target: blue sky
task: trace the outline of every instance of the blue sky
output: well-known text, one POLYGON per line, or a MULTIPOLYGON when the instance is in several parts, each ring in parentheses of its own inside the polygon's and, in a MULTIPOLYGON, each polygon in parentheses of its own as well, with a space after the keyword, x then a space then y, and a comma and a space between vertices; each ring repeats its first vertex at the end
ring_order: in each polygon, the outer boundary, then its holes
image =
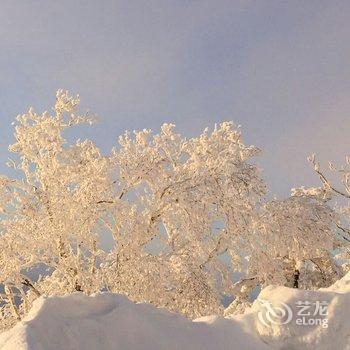
POLYGON ((12 142, 13 132, 11 123, 16 115, 23 112, 32 104, 38 111, 49 108, 53 104, 55 91, 60 87, 81 95, 82 110, 89 109, 100 115, 100 123, 95 127, 77 131, 77 137, 92 138, 105 152, 116 143, 117 136, 127 129, 157 128, 164 122, 174 122, 185 137, 197 134, 205 127, 224 120, 231 120, 241 125, 245 141, 261 148, 264 152, 258 161, 262 168, 272 194, 287 195, 291 187, 318 183, 305 157, 315 151, 324 162, 331 159, 339 162, 349 153, 350 109, 350 39, 350 1, 241 1, 237 0, 167 1, 140 0, 107 1, 83 1, 1 0, 0 19, 0 171, 5 171, 8 144, 12 142))

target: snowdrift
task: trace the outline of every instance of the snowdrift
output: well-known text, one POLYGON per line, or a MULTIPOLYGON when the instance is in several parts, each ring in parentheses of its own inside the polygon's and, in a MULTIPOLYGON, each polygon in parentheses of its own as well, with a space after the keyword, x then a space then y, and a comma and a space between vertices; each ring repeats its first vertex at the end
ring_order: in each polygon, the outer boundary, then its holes
POLYGON ((100 294, 90 297, 79 293, 64 297, 39 298, 27 318, 18 324, 11 330, 0 336, 0 350, 7 350, 107 350, 165 350, 186 349, 191 350, 218 349, 268 349, 261 341, 245 333, 237 322, 221 318, 212 317, 204 318, 195 323, 181 316, 152 306, 148 304, 136 304, 131 302, 124 296, 112 294, 100 294))
MULTIPOLYGON (((79 293, 63 297, 38 298, 29 315, 9 331, 0 335, 0 349, 5 350, 70 350, 89 349, 109 350, 113 349, 132 350, 186 349, 190 350, 203 349, 219 350, 304 349, 350 349, 350 274, 329 288, 316 291, 305 291, 275 286, 267 287, 262 291, 250 310, 246 314, 229 318, 205 317, 194 321, 190 321, 179 315, 157 308, 145 303, 137 304, 120 295, 104 293, 89 297, 79 293), (327 304, 327 327, 321 324, 299 325, 295 322, 299 311, 298 301, 308 301, 312 305, 321 301, 327 304), (279 321, 267 316, 266 302, 273 306, 273 310, 281 311, 286 304, 289 312, 282 314, 288 318, 279 321)), ((276 311, 272 316, 280 316, 276 311)))
POLYGON ((249 310, 243 315, 233 317, 236 321, 241 322, 243 328, 256 335, 269 344, 270 348, 277 349, 287 349, 350 350, 350 271, 347 275, 330 287, 313 291, 308 291, 277 286, 270 286, 262 290, 257 299, 249 310), (266 304, 271 305, 276 312, 277 316, 273 314, 268 318, 266 304), (323 316, 320 304, 326 305, 323 316), (282 315, 282 310, 286 311, 284 317, 277 317, 282 315))

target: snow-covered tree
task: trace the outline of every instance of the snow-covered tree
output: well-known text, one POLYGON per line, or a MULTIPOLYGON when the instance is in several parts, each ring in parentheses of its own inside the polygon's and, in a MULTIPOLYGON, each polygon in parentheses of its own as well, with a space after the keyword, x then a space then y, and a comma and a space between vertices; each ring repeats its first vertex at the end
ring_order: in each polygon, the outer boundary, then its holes
POLYGON ((250 158, 259 152, 255 147, 247 147, 242 143, 240 133, 236 131, 231 123, 223 123, 212 132, 205 130, 200 137, 188 140, 182 138, 175 133, 172 125, 164 124, 159 135, 152 136, 149 130, 136 132, 133 139, 127 133, 119 139, 121 147, 113 152, 112 159, 115 164, 115 172, 116 194, 111 198, 105 198, 106 206, 112 204, 113 214, 107 221, 116 243, 116 247, 109 256, 111 260, 106 273, 108 284, 113 291, 123 291, 134 299, 144 298, 157 304, 193 316, 217 312, 221 309, 220 298, 221 294, 228 290, 231 282, 231 275, 226 263, 220 259, 223 253, 237 249, 240 237, 249 230, 256 205, 265 188, 256 167, 249 163, 250 158), (119 279, 114 278, 116 272, 120 275, 119 279))
POLYGON ((98 238, 95 231, 99 221, 104 214, 102 209, 97 203, 101 195, 110 191, 112 185, 108 177, 109 159, 102 156, 94 144, 88 141, 78 141, 73 145, 67 145, 61 133, 66 129, 81 123, 91 122, 89 116, 75 116, 74 112, 79 100, 68 96, 64 91, 58 91, 54 117, 46 112, 42 115, 38 115, 31 109, 25 114, 17 117, 17 123, 15 135, 16 141, 9 149, 18 154, 18 162, 11 161, 10 165, 24 174, 16 179, 1 178, 1 217, 0 262, 1 266, 0 281, 5 287, 3 299, 8 302, 17 317, 27 310, 16 310, 14 291, 21 298, 20 309, 29 307, 31 299, 41 294, 67 293, 80 290, 91 292, 103 286, 101 281, 94 276, 98 273, 97 262, 103 252, 98 247, 98 238), (37 269, 45 270, 44 277, 37 281, 31 281, 30 276, 37 269))
POLYGON ((337 228, 337 235, 340 242, 337 248, 337 253, 336 258, 346 271, 350 270, 350 157, 346 157, 346 163, 338 168, 332 163, 329 163, 329 168, 336 176, 333 182, 328 178, 325 172, 321 168, 320 164, 316 159, 315 155, 311 155, 308 159, 312 165, 314 170, 321 180, 322 186, 320 190, 329 194, 329 197, 336 201, 335 209, 338 215, 336 224, 337 228), (336 185, 340 182, 341 186, 336 185))
POLYGON ((314 197, 299 190, 294 190, 291 197, 284 200, 273 200, 261 206, 258 218, 250 235, 246 254, 249 260, 246 270, 246 274, 235 284, 233 293, 236 297, 233 303, 225 310, 226 314, 242 312, 249 303, 252 292, 255 288, 272 284, 288 286, 294 288, 313 289, 328 286, 344 275, 343 270, 337 264, 332 253, 340 244, 336 234, 336 214, 325 202, 323 198, 314 197))

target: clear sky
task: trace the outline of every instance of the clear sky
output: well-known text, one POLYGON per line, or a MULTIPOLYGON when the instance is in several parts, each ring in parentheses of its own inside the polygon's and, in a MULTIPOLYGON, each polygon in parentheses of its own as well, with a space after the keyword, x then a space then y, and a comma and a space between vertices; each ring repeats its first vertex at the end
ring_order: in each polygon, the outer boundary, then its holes
POLYGON ((350 151, 350 1, 294 0, 285 1, 213 0, 180 1, 170 0, 77 1, 21 0, 0 0, 0 171, 4 171, 7 157, 7 145, 12 142, 12 121, 16 115, 23 112, 32 104, 39 112, 53 104, 55 91, 60 87, 81 95, 83 109, 89 108, 100 116, 100 124, 94 128, 77 131, 77 136, 91 138, 105 151, 114 145, 118 135, 126 129, 158 128, 162 122, 174 122, 185 137, 197 134, 205 127, 224 120, 231 120, 241 125, 245 141, 263 149, 263 155, 259 160, 271 192, 278 195, 286 195, 291 187, 319 183, 305 160, 308 154, 316 152, 323 161, 332 159, 340 162, 350 151))

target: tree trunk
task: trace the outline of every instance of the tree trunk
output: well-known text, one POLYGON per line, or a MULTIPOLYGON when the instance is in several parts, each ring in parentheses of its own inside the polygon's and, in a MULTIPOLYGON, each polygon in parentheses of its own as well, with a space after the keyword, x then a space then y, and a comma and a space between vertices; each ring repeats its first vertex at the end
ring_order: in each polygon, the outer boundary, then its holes
POLYGON ((300 273, 299 269, 295 269, 294 272, 293 277, 294 275, 293 284, 293 288, 299 288, 299 281, 300 273))

